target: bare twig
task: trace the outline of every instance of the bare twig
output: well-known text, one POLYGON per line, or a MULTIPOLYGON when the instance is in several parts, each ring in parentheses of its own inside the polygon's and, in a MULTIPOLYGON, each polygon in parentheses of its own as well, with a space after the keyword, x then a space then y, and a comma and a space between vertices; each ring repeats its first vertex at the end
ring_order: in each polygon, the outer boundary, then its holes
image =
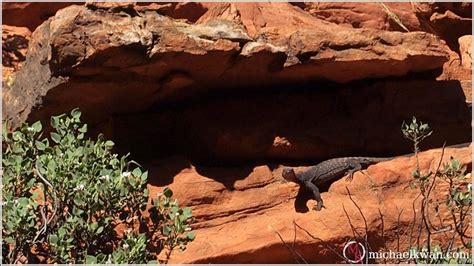
POLYGON ((358 238, 356 237, 362 238, 362 236, 357 231, 354 226, 345 208, 344 204, 342 204, 342 207, 345 214, 348 220, 350 226, 353 233, 354 239, 358 238), (356 235, 357 233, 357 237, 356 235))
POLYGON ((409 242, 409 247, 413 246, 412 245, 412 239, 414 228, 416 224, 416 214, 415 205, 417 200, 421 195, 421 191, 416 198, 414 200, 412 204, 413 216, 413 221, 410 229, 409 242))
MULTIPOLYGON (((366 218, 358 204, 353 199, 349 189, 346 187, 347 192, 349 197, 352 202, 356 207, 360 214, 364 222, 365 230, 365 236, 364 238, 365 242, 365 246, 366 250, 370 251, 372 250, 368 241, 368 226, 366 218)), ((368 263, 368 256, 366 256, 366 263, 368 263)))
MULTIPOLYGON (((56 192, 54 188, 50 182, 45 178, 42 175, 38 169, 34 168, 34 172, 44 183, 45 184, 50 187, 53 195, 54 200, 53 207, 53 211, 51 216, 46 222, 46 218, 44 221, 44 224, 42 228, 37 233, 33 241, 34 242, 36 241, 39 236, 47 231, 47 227, 53 219, 55 216, 58 208, 59 202, 56 192)), ((45 199, 46 199, 46 187, 44 190, 45 195, 45 199)), ((48 204, 45 200, 45 206, 48 204)), ((43 219, 46 215, 45 213, 43 219)))
MULTIPOLYGON (((301 264, 299 260, 298 259, 299 256, 298 256, 297 252, 295 252, 294 248, 289 246, 284 240, 280 234, 281 233, 277 232, 276 233, 282 242, 292 255, 296 263, 301 264)), ((303 262, 308 263, 304 260, 305 259, 301 257, 299 258, 303 260, 303 262)))
POLYGON ((403 211, 403 209, 400 211, 398 211, 398 206, 397 208, 397 214, 398 212, 397 221, 397 252, 400 252, 400 217, 403 211))
POLYGON ((296 225, 295 226, 302 230, 309 236, 313 239, 317 240, 322 242, 324 246, 334 253, 334 254, 340 258, 345 261, 347 261, 348 260, 344 257, 338 252, 330 246, 323 240, 320 238, 313 235, 308 231, 299 225, 294 221, 292 222, 296 225))
POLYGON ((429 196, 435 184, 437 174, 435 173, 438 173, 441 166, 445 151, 445 147, 446 143, 443 143, 441 155, 441 157, 440 159, 434 175, 433 180, 430 186, 426 195, 429 196))
POLYGON ((441 156, 437 167, 427 191, 423 190, 422 191, 423 197, 422 201, 421 212, 422 216, 422 220, 425 226, 425 228, 427 232, 427 246, 428 250, 431 250, 431 238, 432 232, 430 228, 432 227, 431 222, 429 216, 429 210, 428 206, 430 195, 432 190, 435 185, 437 174, 435 173, 438 173, 441 166, 444 155, 445 150, 445 146, 446 144, 444 142, 442 149, 441 156))
POLYGON ((447 253, 449 253, 451 251, 453 243, 454 243, 455 237, 457 233, 458 232, 454 231, 452 237, 451 236, 449 243, 448 241, 447 253))
POLYGON ((384 9, 389 18, 390 18, 398 25, 404 30, 407 32, 409 32, 409 30, 403 23, 400 18, 387 7, 384 3, 380 3, 384 9))
MULTIPOLYGON (((384 217, 379 207, 378 210, 381 222, 381 236, 384 247, 384 251, 385 253, 388 249, 386 245, 386 243, 384 235, 384 229, 385 231, 384 224, 384 217)), ((384 256, 384 262, 386 265, 387 261, 387 260, 384 256)))
MULTIPOLYGON (((296 241, 296 227, 295 222, 294 224, 293 222, 294 232, 294 236, 292 246, 294 248, 296 241)), ((294 222, 294 220, 292 221, 294 222)))

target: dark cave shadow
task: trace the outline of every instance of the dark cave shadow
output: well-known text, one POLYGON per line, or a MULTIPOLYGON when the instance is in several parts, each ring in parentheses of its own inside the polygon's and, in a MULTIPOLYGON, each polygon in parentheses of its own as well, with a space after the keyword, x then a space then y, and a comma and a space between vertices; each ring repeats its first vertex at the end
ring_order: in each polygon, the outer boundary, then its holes
MULTIPOLYGON (((234 183, 238 180, 242 180, 249 176, 257 165, 235 166, 224 167, 220 166, 205 166, 197 165, 183 156, 174 156, 163 159, 150 160, 142 165, 148 170, 148 183, 154 186, 167 186, 174 182, 174 177, 184 170, 194 167, 197 174, 204 176, 222 184, 230 191, 234 190, 234 183)), ((271 170, 275 169, 275 166, 267 165, 271 170)))
POLYGON ((242 180, 249 176, 250 173, 252 173, 255 166, 251 165, 236 167, 219 167, 203 166, 195 165, 196 172, 201 175, 212 179, 224 185, 226 189, 231 191, 234 190, 234 183, 238 180, 242 180))
POLYGON ((155 186, 165 186, 169 185, 174 182, 174 177, 182 171, 189 168, 193 166, 190 161, 183 157, 177 156, 173 156, 164 159, 154 160, 149 161, 143 164, 144 168, 148 170, 148 184, 155 186))

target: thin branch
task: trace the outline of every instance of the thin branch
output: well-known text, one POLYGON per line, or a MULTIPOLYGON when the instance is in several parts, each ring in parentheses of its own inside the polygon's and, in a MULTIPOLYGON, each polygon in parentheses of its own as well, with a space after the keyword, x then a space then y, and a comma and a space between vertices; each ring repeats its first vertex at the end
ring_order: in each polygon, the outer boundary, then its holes
MULTIPOLYGON (((381 227, 381 236, 384 247, 384 251, 385 253, 388 249, 386 245, 386 243, 384 235, 384 229, 385 231, 384 222, 384 217, 380 209, 381 208, 378 208, 379 216, 380 214, 381 225, 382 229, 381 227)), ((386 265, 387 261, 387 260, 384 256, 384 262, 386 265)))
MULTIPOLYGON (((300 264, 299 260, 298 259, 298 255, 295 251, 294 248, 290 247, 284 240, 280 234, 279 232, 275 232, 278 236, 282 242, 292 255, 296 263, 300 264)), ((300 259, 302 259, 307 265, 307 262, 303 259, 305 258, 300 257, 300 259)))
MULTIPOLYGON (((56 192, 54 188, 50 182, 45 178, 42 175, 38 169, 34 168, 34 172, 44 183, 45 184, 50 187, 53 195, 54 201, 53 207, 54 207, 51 217, 46 221, 45 219, 45 223, 42 228, 42 229, 39 230, 34 239, 35 242, 36 240, 39 236, 47 231, 47 225, 52 221, 56 214, 58 208, 59 202, 56 192)), ((45 190, 45 196, 46 194, 46 187, 45 190)), ((45 202, 45 207, 47 203, 48 202, 45 202)))
MULTIPOLYGON (((365 228, 365 236, 364 238, 365 242, 365 246, 366 250, 370 251, 372 250, 368 241, 368 226, 366 218, 358 204, 353 199, 349 189, 346 187, 347 192, 349 197, 352 202, 356 207, 360 214, 363 219, 365 228)), ((366 263, 368 263, 368 256, 366 256, 366 263)))
POLYGON ((356 235, 356 233, 359 238, 362 238, 362 236, 358 233, 353 224, 345 208, 344 204, 342 204, 343 210, 348 220, 350 226, 353 233, 354 239, 357 239, 356 235))
POLYGON ((341 254, 326 243, 325 241, 318 237, 314 236, 308 231, 299 225, 294 221, 293 220, 294 225, 305 232, 305 233, 313 239, 316 240, 321 241, 326 247, 327 248, 340 258, 347 262, 347 259, 341 255, 341 254))
POLYGON ((397 208, 396 206, 398 215, 397 218, 397 252, 400 252, 400 217, 403 211, 403 209, 400 211, 398 211, 398 206, 397 208))
POLYGON ((421 191, 416 198, 414 200, 412 204, 413 216, 413 221, 410 229, 409 242, 409 247, 413 246, 412 245, 412 240, 415 224, 416 226, 416 214, 415 205, 417 200, 421 195, 421 191))
POLYGON ((444 143, 442 147, 441 157, 440 159, 434 175, 433 180, 430 187, 429 188, 427 193, 426 195, 428 198, 434 186, 436 180, 437 174, 435 173, 438 173, 441 166, 445 151, 445 147, 446 143, 444 143))

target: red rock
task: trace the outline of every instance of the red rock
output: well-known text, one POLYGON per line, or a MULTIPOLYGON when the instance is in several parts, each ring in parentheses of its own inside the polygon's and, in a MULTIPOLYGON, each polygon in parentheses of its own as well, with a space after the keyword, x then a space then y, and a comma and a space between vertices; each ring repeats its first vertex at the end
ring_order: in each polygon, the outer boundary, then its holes
POLYGON ((17 3, 13 2, 2 3, 2 23, 4 24, 21 27, 27 27, 30 31, 34 31, 37 27, 50 17, 55 15, 57 11, 65 7, 76 4, 80 5, 82 2, 34 2, 30 3, 26 2, 17 3))
MULTIPOLYGON (((4 81, 14 72, 20 70, 21 64, 25 59, 26 53, 28 47, 28 43, 30 39, 31 33, 27 28, 18 27, 6 25, 2 25, 2 61, 3 67, 2 72, 4 81)), ((13 82, 13 80, 6 82, 8 83, 13 82)))
MULTIPOLYGON (((412 172, 416 164, 414 157, 396 159, 371 166, 366 170, 356 173, 352 182, 348 183, 344 178, 332 184, 327 192, 321 193, 327 207, 319 212, 307 210, 299 213, 295 206, 297 197, 298 185, 291 182, 283 182, 281 175, 281 167, 275 168, 264 165, 245 168, 205 168, 193 165, 178 158, 153 163, 149 165, 151 180, 150 190, 152 197, 172 180, 170 187, 181 204, 191 206, 196 219, 195 228, 196 240, 190 243, 185 252, 175 252, 169 263, 294 263, 294 259, 277 235, 278 232, 289 245, 293 244, 294 230, 293 221, 339 252, 347 240, 352 238, 352 232, 342 207, 345 207, 352 222, 357 227, 363 229, 364 223, 357 209, 350 200, 346 191, 347 187, 356 203, 360 206, 369 226, 369 241, 374 249, 383 248, 379 242, 381 237, 381 222, 378 210, 384 215, 384 238, 389 249, 396 250, 397 241, 396 230, 398 223, 398 213, 403 210, 400 220, 401 250, 408 250, 408 232, 413 218, 412 203, 420 191, 409 186, 413 179, 412 172)), ((334 254, 319 240, 313 239, 298 228, 294 248, 310 263, 331 263, 342 262, 340 258, 334 254)), ((441 148, 420 153, 420 164, 422 171, 436 170, 441 153, 441 148)), ((467 148, 447 148, 443 157, 445 162, 452 156, 466 165, 472 165, 471 146, 467 148)), ((445 192, 444 181, 439 180, 432 199, 444 202, 445 192)), ((439 212, 448 222, 450 215, 446 207, 441 203, 439 212)), ((315 201, 311 199, 304 205, 310 209, 314 205, 315 201)), ((432 222, 438 227, 438 219, 433 213, 432 222)))
POLYGON ((341 25, 356 28, 365 28, 396 31, 418 31, 422 29, 413 6, 411 3, 374 3, 334 2, 336 3, 327 2, 315 3, 308 2, 299 6, 315 17, 341 25))
MULTIPOLYGON (((304 212, 315 204, 314 199, 302 203, 298 195, 299 185, 281 180, 281 166, 254 162, 315 162, 332 157, 352 155, 390 155, 406 153, 410 144, 400 136, 400 122, 415 115, 432 126, 435 132, 425 143, 425 147, 439 147, 445 140, 449 144, 471 141, 471 84, 469 70, 461 67, 456 48, 459 34, 472 30, 466 11, 471 9, 471 4, 415 4, 416 11, 412 11, 407 3, 387 3, 387 7, 398 16, 408 29, 436 32, 450 44, 450 50, 439 37, 425 32, 400 33, 399 25, 390 20, 380 4, 322 3, 292 5, 286 3, 91 3, 63 8, 72 4, 30 3, 4 3, 3 19, 33 29, 44 21, 33 33, 24 65, 3 93, 3 116, 17 125, 22 122, 41 120, 47 125, 50 117, 79 106, 83 112, 83 118, 94 132, 104 132, 116 142, 118 151, 132 152, 133 157, 157 158, 181 153, 189 159, 169 158, 145 165, 150 171, 150 189, 152 197, 166 186, 171 186, 182 206, 192 206, 197 237, 185 253, 175 252, 170 263, 289 263, 295 260, 277 235, 292 245, 294 237, 294 221, 339 251, 353 234, 341 206, 345 206, 353 223, 360 229, 364 226, 358 212, 347 196, 346 185, 363 212, 369 225, 369 240, 375 249, 382 246, 381 225, 378 209, 384 214, 385 242, 392 250, 396 248, 397 212, 405 209, 401 216, 402 248, 408 248, 407 232, 412 218, 411 204, 418 192, 409 189, 415 158, 400 158, 372 166, 362 173, 356 173, 352 184, 340 179, 322 194, 327 208, 319 212, 304 212), (425 18, 428 24, 415 20, 414 13, 425 18), (442 68, 444 73, 436 81, 435 76, 442 68), (246 167, 234 165, 252 163, 246 167)), ((298 229, 294 246, 310 262, 343 262, 324 245, 298 229)), ((16 70, 24 54, 10 28, 3 32, 4 56, 17 56, 12 62, 16 70)), ((435 169, 440 149, 419 154, 423 170, 435 169)), ((470 148, 448 149, 444 157, 454 156, 467 165, 473 165, 470 148)), ((446 191, 440 183, 433 196, 442 202, 446 191)), ((439 213, 445 218, 448 214, 446 208, 441 206, 439 213)))
POLYGON ((449 46, 454 51, 459 51, 458 39, 462 36, 471 34, 472 20, 472 3, 468 2, 460 3, 448 3, 434 2, 432 3, 419 3, 415 4, 417 13, 419 16, 425 31, 434 33, 444 39, 449 46))
MULTIPOLYGON (((436 78, 439 80, 455 80, 470 81, 472 76, 471 73, 472 73, 470 67, 469 69, 462 66, 462 61, 459 53, 455 52, 456 51, 448 50, 450 57, 448 61, 443 65, 443 72, 436 78)), ((470 93, 469 96, 470 98, 470 93)))
MULTIPOLYGON (((76 5, 62 9, 35 31, 25 66, 18 74, 11 95, 12 102, 4 105, 4 117, 18 123, 27 119, 35 119, 71 109, 72 105, 81 107, 87 116, 93 112, 96 123, 105 119, 111 113, 125 111, 130 112, 141 111, 158 102, 193 96, 211 90, 229 90, 236 87, 267 87, 282 83, 309 82, 316 80, 328 80, 345 83, 354 80, 405 75, 410 72, 425 72, 439 69, 447 59, 446 49, 443 43, 433 35, 419 32, 407 33, 381 31, 365 29, 349 29, 322 21, 289 4, 230 4, 241 9, 242 26, 219 16, 210 16, 214 9, 210 9, 195 25, 169 19, 152 12, 146 12, 140 16, 130 16, 118 9, 104 9, 98 10, 76 5), (30 115, 31 110, 41 101, 45 103, 42 108, 30 115), (266 21, 263 28, 255 20, 258 16, 266 21), (260 37, 256 39, 251 38, 258 32, 260 37), (101 90, 95 89, 100 82, 101 90)), ((223 5, 215 5, 215 10, 223 5)))
POLYGON ((468 2, 458 3, 445 3, 441 2, 425 3, 370 3, 336 2, 332 3, 328 2, 316 3, 307 2, 294 4, 316 17, 330 22, 348 27, 357 28, 366 28, 396 31, 425 31, 439 36, 445 40, 453 51, 458 51, 457 39, 462 36, 471 33, 471 19, 472 3, 468 2))
POLYGON ((471 70, 472 68, 472 46, 471 48, 472 40, 472 35, 466 35, 459 38, 459 43, 461 58, 462 66, 467 69, 471 70))

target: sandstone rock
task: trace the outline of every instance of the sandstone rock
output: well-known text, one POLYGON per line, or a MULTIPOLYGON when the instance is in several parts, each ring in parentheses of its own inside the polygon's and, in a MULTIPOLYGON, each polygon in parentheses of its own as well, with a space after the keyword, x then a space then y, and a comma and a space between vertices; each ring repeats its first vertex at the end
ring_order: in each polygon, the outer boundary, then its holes
POLYGON ((446 41, 452 50, 458 51, 457 39, 462 36, 471 33, 472 7, 472 3, 468 2, 455 3, 433 2, 427 3, 423 2, 411 3, 348 3, 341 2, 333 3, 328 2, 320 3, 309 3, 294 3, 298 6, 312 15, 330 22, 355 28, 368 28, 388 30, 407 31, 424 31, 438 35, 446 41))
MULTIPOLYGON (((242 24, 217 16, 203 15, 197 25, 176 21, 149 11, 132 16, 122 10, 108 9, 91 9, 84 6, 72 6, 63 9, 37 29, 33 35, 25 66, 18 74, 13 88, 7 96, 12 101, 4 103, 4 116, 16 125, 22 121, 49 117, 77 106, 81 107, 92 124, 103 122, 113 113, 134 112, 141 111, 164 102, 194 96, 211 91, 223 91, 247 87, 268 87, 283 83, 310 82, 317 80, 330 80, 338 82, 395 76, 402 76, 408 73, 438 70, 447 59, 444 43, 432 35, 420 32, 406 33, 381 31, 365 29, 349 29, 322 21, 289 4, 251 4, 238 11, 242 18, 242 24), (256 22, 257 17, 264 18, 265 26, 256 22), (252 17, 249 12, 261 11, 252 17), (43 107, 34 110, 41 102, 43 107)), ((237 3, 229 6, 239 8, 237 3)))
POLYGON ((437 80, 459 80, 470 81, 472 77, 471 73, 471 68, 465 68, 462 64, 462 60, 460 54, 454 51, 450 50, 448 51, 450 56, 448 61, 443 65, 443 71, 437 78, 437 80))
POLYGON ((461 58, 462 66, 467 69, 471 70, 472 68, 472 46, 471 48, 472 40, 472 35, 467 35, 459 38, 459 43, 461 58))
POLYGON ((414 4, 418 14, 425 16, 430 16, 435 13, 439 14, 444 13, 448 11, 457 15, 458 16, 466 18, 472 18, 472 2, 419 2, 414 4))
POLYGON ((209 6, 209 10, 195 23, 203 23, 218 18, 233 21, 244 26, 249 34, 252 38, 261 38, 267 40, 281 41, 286 35, 291 34, 299 29, 324 29, 331 27, 326 21, 315 19, 310 15, 295 7, 287 3, 217 3, 209 6))
POLYGON ((445 3, 433 2, 431 3, 416 3, 415 5, 417 14, 418 14, 425 31, 434 33, 444 39, 449 46, 454 51, 459 51, 458 37, 471 34, 472 16, 471 14, 472 10, 472 3, 468 2, 460 3, 445 3))
MULTIPOLYGON (((31 33, 27 28, 11 26, 7 25, 2 25, 2 61, 3 67, 2 72, 3 82, 14 72, 20 69, 21 63, 25 60, 26 52, 28 47, 28 43, 30 39, 31 33)), ((13 83, 13 80, 9 81, 13 83)))
POLYGON ((81 5, 81 2, 30 2, 32 3, 24 2, 8 2, 6 3, 2 3, 2 23, 4 24, 21 27, 27 27, 30 31, 34 31, 37 27, 50 17, 55 15, 57 11, 65 7, 76 4, 81 5))
MULTIPOLYGON (((360 207, 367 221, 369 229, 369 241, 374 251, 382 247, 381 221, 378 209, 384 216, 384 237, 388 247, 396 251, 398 216, 400 212, 401 251, 408 249, 408 232, 413 218, 412 203, 419 193, 417 189, 410 188, 409 184, 413 180, 412 173, 416 163, 414 157, 401 157, 371 166, 366 171, 356 173, 351 184, 342 179, 330 186, 328 192, 321 193, 327 207, 320 212, 310 211, 315 202, 307 193, 298 194, 298 185, 291 182, 283 182, 281 176, 281 167, 265 165, 234 168, 213 168, 196 166, 183 159, 176 158, 150 163, 147 167, 150 171, 150 195, 154 195, 169 185, 180 204, 191 206, 196 220, 195 224, 196 240, 189 244, 186 251, 173 253, 170 263, 295 263, 294 258, 278 237, 277 232, 289 246, 294 242, 295 248, 309 263, 331 263, 342 262, 340 258, 331 252, 326 245, 341 253, 345 242, 353 236, 342 206, 345 207, 352 222, 358 228, 364 229, 364 223, 357 209, 349 199, 346 188, 348 188, 354 200, 360 207), (300 229, 294 229, 293 221, 321 240, 313 239, 300 229)), ((420 153, 420 166, 423 171, 436 170, 441 153, 441 148, 420 153)), ((468 166, 472 165, 471 150, 472 146, 465 148, 447 148, 443 157, 445 162, 452 156, 468 166)), ((439 181, 435 190, 433 200, 444 201, 445 193, 444 181, 439 181)), ((441 217, 446 218, 450 217, 444 204, 439 210, 441 217)), ((438 219, 433 212, 432 221, 438 226, 438 219)))
POLYGON ((333 2, 335 3, 327 2, 316 3, 306 2, 300 5, 300 7, 315 17, 341 25, 345 25, 349 27, 358 28, 366 28, 395 31, 420 31, 422 28, 411 3, 375 3, 333 2))
MULTIPOLYGON (((279 237, 296 248, 310 262, 344 262, 327 248, 329 244, 340 253, 344 244, 353 235, 342 207, 343 203, 356 228, 364 228, 363 222, 347 194, 346 185, 366 217, 369 227, 369 240, 374 249, 381 248, 384 242, 393 250, 396 246, 397 215, 401 209, 401 248, 408 248, 407 232, 412 218, 412 202, 418 192, 409 188, 415 158, 400 158, 372 166, 362 173, 357 173, 352 183, 341 180, 324 189, 323 197, 327 208, 319 212, 309 211, 316 203, 294 183, 284 181, 281 176, 282 164, 311 164, 327 158, 352 155, 387 156, 408 153, 411 145, 401 137, 400 123, 413 115, 430 124, 435 133, 423 143, 424 148, 471 141, 472 84, 468 69, 462 68, 456 50, 457 38, 471 30, 469 17, 471 4, 414 4, 415 12, 407 3, 387 3, 388 11, 379 4, 323 3, 101 3, 90 2, 85 5, 38 3, 3 3, 3 18, 13 25, 24 25, 32 30, 44 21, 33 33, 24 65, 7 83, 3 93, 3 116, 15 125, 25 121, 41 120, 46 130, 50 117, 80 107, 85 121, 94 134, 102 131, 117 144, 117 153, 130 153, 138 161, 160 158, 145 165, 149 172, 151 197, 169 185, 182 206, 192 206, 197 237, 185 253, 175 252, 170 263, 292 263, 294 259, 279 237), (449 42, 451 49, 438 37, 425 32, 406 32, 387 15, 394 12, 410 31, 440 32, 440 36, 449 42), (293 221, 320 239, 315 239, 293 225, 293 221), (385 237, 380 234, 382 227, 378 208, 384 216, 385 237), (426 19, 416 21, 413 12, 426 19), (178 153, 185 157, 168 157, 178 153)), ((28 31, 18 34, 16 29, 6 27, 3 33, 3 58, 12 58, 12 71, 17 69, 25 54, 28 31)), ((441 152, 438 148, 419 155, 423 170, 434 170, 441 152)), ((462 149, 447 149, 444 159, 455 156, 471 168, 471 147, 462 149)), ((446 189, 442 185, 435 192, 435 199, 442 200, 446 189)), ((447 208, 440 208, 440 215, 447 216, 447 208)))

